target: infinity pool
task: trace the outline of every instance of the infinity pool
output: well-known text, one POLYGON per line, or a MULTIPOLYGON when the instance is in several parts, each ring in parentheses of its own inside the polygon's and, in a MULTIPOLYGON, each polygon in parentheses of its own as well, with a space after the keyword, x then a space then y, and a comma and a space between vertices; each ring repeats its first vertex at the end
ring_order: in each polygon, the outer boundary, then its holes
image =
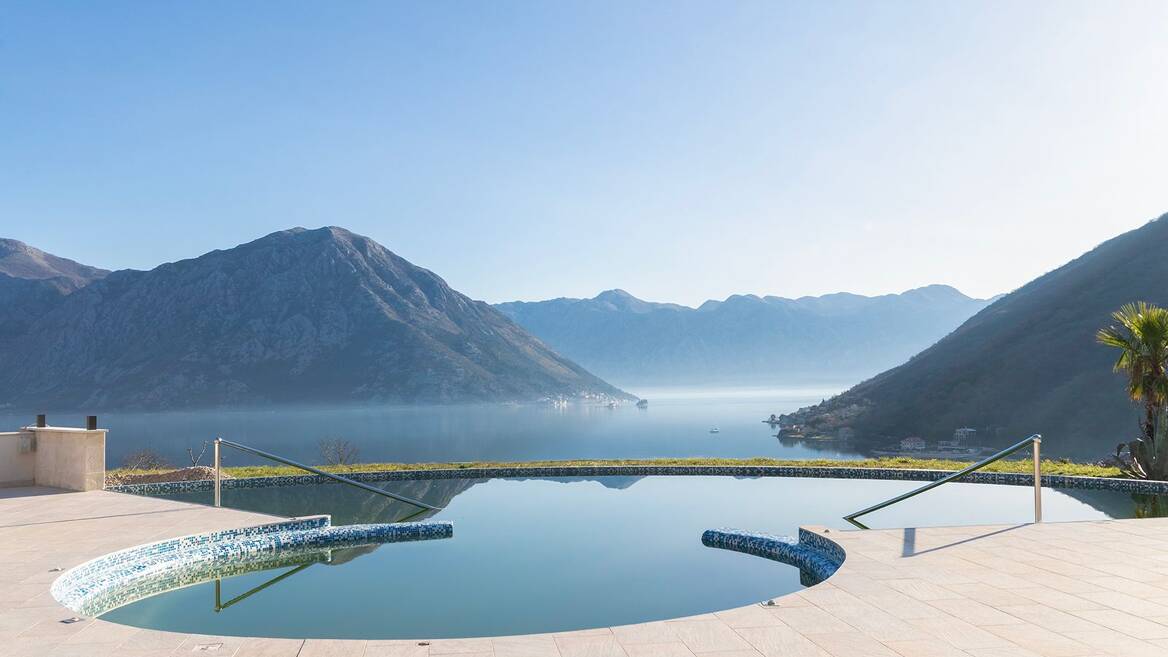
MULTIPOLYGON (((341 551, 279 569, 244 574, 211 582, 173 590, 104 613, 105 620, 148 628, 209 634, 281 637, 392 639, 484 636, 561 631, 641 622, 717 611, 769 599, 801 588, 798 569, 758 557, 706 547, 700 541, 703 530, 724 526, 793 536, 801 524, 843 525, 841 515, 921 485, 917 482, 820 479, 651 476, 551 479, 436 480, 382 483, 383 488, 447 507, 430 518, 454 521, 454 538, 341 551)), ((1032 488, 953 483, 864 519, 874 527, 1029 522, 1032 518, 1032 488)), ((393 521, 413 511, 404 505, 341 485, 224 490, 224 506, 288 516, 331 513, 336 523, 393 521)), ((1049 521, 1130 517, 1139 512, 1131 494, 1095 491, 1058 491, 1044 490, 1044 516, 1049 521)), ((209 493, 170 497, 208 503, 209 493)))

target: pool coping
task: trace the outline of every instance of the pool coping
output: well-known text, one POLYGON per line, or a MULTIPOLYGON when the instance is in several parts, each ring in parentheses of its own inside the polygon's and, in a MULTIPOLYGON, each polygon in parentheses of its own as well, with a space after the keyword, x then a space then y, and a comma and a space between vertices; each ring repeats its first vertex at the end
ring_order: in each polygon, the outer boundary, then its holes
MULTIPOLYGON (((921 481, 934 481, 954 473, 947 470, 935 470, 833 466, 669 465, 605 465, 601 466, 534 466, 370 471, 339 474, 360 482, 375 482, 413 480, 634 476, 710 476, 822 478, 921 481)), ((1060 475, 1041 475, 1042 486, 1050 488, 1101 490, 1148 494, 1168 494, 1168 481, 1060 475)), ((338 483, 321 475, 306 474, 222 479, 222 489, 237 489, 338 483)), ((190 481, 107 486, 110 491, 144 495, 159 495, 213 490, 213 479, 190 481)), ((1005 473, 977 471, 963 477, 959 480, 966 483, 1033 486, 1033 475, 1024 473, 1005 473)))

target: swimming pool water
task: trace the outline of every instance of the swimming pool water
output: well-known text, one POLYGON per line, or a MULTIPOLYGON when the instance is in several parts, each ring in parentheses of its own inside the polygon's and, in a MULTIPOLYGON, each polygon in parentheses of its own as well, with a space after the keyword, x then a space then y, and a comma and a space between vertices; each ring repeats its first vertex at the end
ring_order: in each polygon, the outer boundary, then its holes
MULTIPOLYGON (((391 639, 484 636, 573 630, 700 614, 765 600, 800 588, 798 569, 765 559, 702 546, 702 531, 723 526, 795 536, 799 525, 818 524, 842 527, 841 515, 918 486, 921 482, 818 479, 651 476, 548 479, 441 480, 384 482, 381 487, 447 507, 430 518, 454 521, 454 538, 333 552, 331 563, 313 563, 217 612, 214 582, 173 590, 105 613, 105 620, 151 628, 208 634, 289 637, 391 639)), ((1029 522, 1032 518, 1032 488, 953 483, 864 519, 875 527, 1029 522)), ((332 513, 335 523, 389 521, 412 512, 405 505, 337 484, 224 490, 224 505, 286 516, 332 513)), ((1130 494, 1101 491, 1058 491, 1044 490, 1044 516, 1050 521, 1129 517, 1139 511, 1130 494)), ((228 601, 293 569, 278 569, 223 579, 218 601, 228 601)), ((171 496, 206 503, 210 493, 171 496)))

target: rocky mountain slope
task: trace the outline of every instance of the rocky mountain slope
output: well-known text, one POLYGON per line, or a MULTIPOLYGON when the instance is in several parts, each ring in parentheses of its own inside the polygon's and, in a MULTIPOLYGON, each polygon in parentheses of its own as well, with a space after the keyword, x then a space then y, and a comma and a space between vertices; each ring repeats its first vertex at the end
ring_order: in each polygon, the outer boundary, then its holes
POLYGON ((789 383, 793 380, 856 381, 901 363, 942 337, 990 302, 971 298, 950 287, 934 285, 898 294, 870 297, 844 293, 794 299, 737 295, 722 301, 709 301, 697 308, 643 301, 621 290, 609 290, 592 299, 557 299, 540 302, 509 302, 496 307, 558 351, 603 377, 623 385, 789 383))
POLYGON ((283 403, 500 401, 528 400, 557 395, 625 395, 556 353, 488 305, 456 292, 434 273, 415 266, 371 240, 339 228, 295 229, 274 233, 244 245, 161 266, 149 271, 118 271, 73 292, 6 343, 0 353, 0 406, 27 408, 166 408, 283 403))
POLYGON ((1168 219, 1167 215, 1108 241, 1088 253, 1016 290, 968 320, 950 335, 901 366, 881 374, 824 403, 795 413, 789 420, 819 427, 851 426, 865 443, 875 444, 914 434, 933 440, 948 437, 957 426, 979 428, 983 441, 1000 445, 1036 433, 1044 434, 1043 453, 1089 458, 1105 456, 1118 442, 1132 439, 1136 430, 1136 410, 1124 396, 1122 375, 1111 372, 1117 353, 1094 342, 1096 330, 1111 323, 1109 314, 1125 303, 1142 300, 1168 306, 1168 219))
POLYGON ((34 321, 57 306, 70 294, 94 281, 105 277, 110 272, 51 255, 14 239, 0 239, 0 349, 7 342, 28 330, 34 321))

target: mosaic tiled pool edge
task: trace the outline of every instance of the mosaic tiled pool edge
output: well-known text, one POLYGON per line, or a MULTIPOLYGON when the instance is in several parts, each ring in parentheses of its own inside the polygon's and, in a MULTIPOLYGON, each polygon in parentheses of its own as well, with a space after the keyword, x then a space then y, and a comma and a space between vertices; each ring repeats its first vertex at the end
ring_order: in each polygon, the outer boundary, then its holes
POLYGON ((727 528, 706 530, 701 537, 702 543, 709 547, 731 550, 762 557, 797 567, 800 571, 801 585, 811 586, 822 582, 835 573, 845 560, 846 554, 842 547, 829 539, 800 527, 798 539, 789 537, 727 528))
POLYGON ((202 582, 252 571, 330 559, 331 550, 386 543, 448 538, 453 535, 453 524, 447 521, 428 521, 388 524, 368 524, 332 526, 328 516, 315 516, 260 525, 181 537, 123 549, 97 558, 66 571, 53 582, 50 592, 59 603, 82 615, 95 616, 115 608, 158 593, 202 582))
MULTIPOLYGON (((451 468, 424 470, 407 470, 346 473, 345 477, 364 482, 376 482, 410 480, 520 478, 623 476, 709 476, 821 478, 933 481, 953 473, 949 471, 881 468, 772 466, 643 466, 543 466, 496 468, 451 468)), ((1104 490, 1162 495, 1168 493, 1168 481, 1157 481, 1060 475, 1042 475, 1043 486, 1053 488, 1104 490)), ((224 489, 255 488, 335 483, 327 478, 316 475, 285 475, 221 480, 224 489)), ((214 486, 211 480, 110 486, 107 490, 144 495, 164 495, 174 493, 208 491, 214 486)), ((968 475, 960 480, 969 483, 1027 486, 1033 485, 1033 475, 1020 473, 997 473, 980 471, 968 475)))

